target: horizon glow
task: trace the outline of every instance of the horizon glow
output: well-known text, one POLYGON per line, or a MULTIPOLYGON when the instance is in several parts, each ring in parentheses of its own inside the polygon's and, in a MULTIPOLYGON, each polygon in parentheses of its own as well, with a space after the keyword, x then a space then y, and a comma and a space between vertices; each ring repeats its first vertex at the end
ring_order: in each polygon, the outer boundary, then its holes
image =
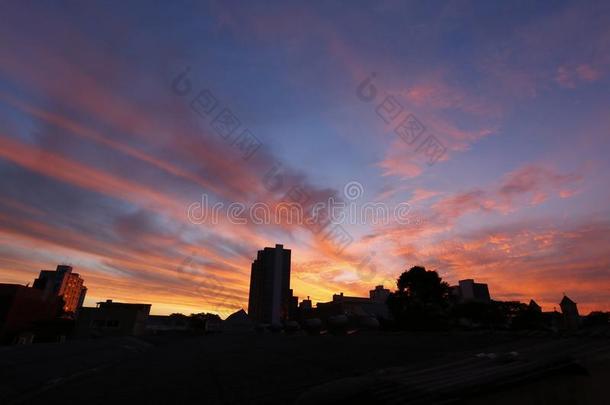
POLYGON ((349 6, 315 1, 304 5, 204 2, 152 3, 147 2, 45 3, 0 2, 0 283, 31 283, 40 271, 67 262, 86 280, 88 305, 105 300, 152 303, 152 314, 217 312, 225 316, 247 305, 250 265, 259 250, 279 243, 292 250, 291 286, 300 300, 309 296, 315 302, 332 300, 332 294, 365 295, 379 283, 392 290, 400 273, 417 264, 434 271, 451 284, 468 277, 488 284, 493 300, 536 300, 546 312, 558 305, 564 293, 578 303, 581 313, 610 309, 610 187, 610 3, 601 1, 513 2, 352 2, 349 6), (314 223, 288 220, 286 210, 269 221, 233 221, 257 203, 276 214, 285 201, 311 206, 331 199, 345 210, 332 239, 314 223), (215 221, 193 221, 189 208, 204 196, 211 210, 218 208, 215 221), (391 213, 389 221, 373 221, 375 208, 391 213), (352 210, 368 207, 357 221, 350 221, 352 210))

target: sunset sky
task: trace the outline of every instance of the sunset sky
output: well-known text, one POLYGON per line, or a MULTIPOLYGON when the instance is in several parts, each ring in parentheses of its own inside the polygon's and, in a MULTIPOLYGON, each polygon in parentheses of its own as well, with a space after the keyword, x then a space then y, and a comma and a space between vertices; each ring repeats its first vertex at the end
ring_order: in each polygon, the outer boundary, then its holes
POLYGON ((292 288, 298 297, 327 302, 335 292, 364 296, 377 283, 393 288, 398 274, 416 264, 435 270, 451 284, 465 277, 488 283, 492 299, 535 301, 551 311, 566 292, 584 312, 610 309, 610 2, 522 1, 499 2, 479 1, 260 2, 38 1, 0 1, 0 283, 31 283, 41 269, 54 269, 58 263, 72 264, 88 286, 87 305, 106 299, 153 304, 152 313, 217 311, 224 316, 247 305, 250 265, 259 249, 279 243, 292 250, 292 288), (335 200, 353 204, 381 203, 390 208, 409 203, 409 221, 342 223, 353 242, 341 249, 322 231, 288 221, 236 224, 224 215, 217 221, 189 221, 188 207, 206 197, 212 203, 277 206, 296 188, 313 201, 335 200), (411 143, 396 130, 408 116, 426 129, 411 143), (239 124, 232 134, 223 134, 214 119, 228 111, 239 124), (420 145, 432 135, 445 152, 435 162, 420 145), (248 155, 235 139, 245 132, 260 145, 248 155), (361 186, 356 199, 345 194, 346 186, 361 186))

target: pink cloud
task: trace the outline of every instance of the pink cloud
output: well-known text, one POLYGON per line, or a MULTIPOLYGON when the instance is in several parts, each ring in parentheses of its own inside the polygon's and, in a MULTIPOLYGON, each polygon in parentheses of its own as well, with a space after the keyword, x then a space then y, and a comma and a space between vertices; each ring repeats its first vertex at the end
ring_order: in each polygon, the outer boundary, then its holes
POLYGON ((495 229, 484 229, 462 237, 453 237, 439 244, 418 260, 438 266, 451 281, 467 277, 490 283, 491 294, 498 299, 518 299, 526 301, 533 297, 549 310, 558 303, 564 291, 579 303, 583 312, 610 308, 602 291, 610 290, 610 256, 607 250, 609 225, 605 223, 583 221, 570 223, 564 230, 548 225, 522 223, 499 227, 495 229))
POLYGON ((501 116, 502 111, 502 106, 495 100, 480 96, 477 89, 465 87, 454 82, 448 82, 447 73, 443 74, 437 72, 425 76, 414 85, 406 89, 403 94, 409 102, 420 108, 437 109, 456 109, 475 116, 488 118, 501 116))
POLYGON ((487 189, 474 189, 443 198, 432 207, 436 219, 451 223, 465 214, 480 211, 507 213, 519 208, 520 204, 528 204, 537 205, 542 203, 548 199, 549 195, 555 195, 566 199, 568 187, 574 187, 582 180, 581 176, 574 174, 560 174, 551 169, 536 165, 527 165, 505 175, 498 186, 492 186, 487 189))
POLYGON ((434 197, 441 195, 441 192, 437 191, 420 188, 418 188, 413 191, 412 197, 408 200, 412 203, 418 203, 423 201, 428 200, 434 197))
POLYGON ((587 64, 581 64, 576 68, 576 72, 579 78, 589 82, 593 82, 599 79, 602 75, 600 71, 587 64))
POLYGON ((405 179, 416 177, 420 175, 423 171, 423 164, 417 158, 412 151, 408 150, 403 144, 402 146, 400 141, 394 143, 398 146, 390 149, 390 151, 383 161, 379 162, 378 166, 383 169, 383 176, 396 176, 405 179))
POLYGON ((554 80, 561 86, 567 88, 574 88, 583 82, 587 82, 588 83, 598 81, 602 76, 602 72, 588 64, 581 64, 575 67, 561 66, 557 68, 557 72, 554 80))
POLYGON ((573 76, 568 70, 565 66, 560 66, 557 70, 557 72, 555 78, 556 82, 562 86, 563 87, 570 88, 574 88, 575 84, 573 76))
MULTIPOLYGON (((536 165, 526 165, 503 176, 497 184, 492 184, 486 188, 476 188, 451 194, 444 194, 439 198, 426 210, 419 214, 413 213, 414 217, 420 217, 419 222, 411 224, 398 226, 394 224, 381 227, 367 238, 368 243, 385 241, 392 244, 398 250, 412 245, 423 246, 455 230, 456 223, 467 214, 501 214, 506 215, 523 207, 540 204, 554 196, 565 198, 565 190, 571 190, 582 180, 581 176, 574 174, 560 174, 549 168, 536 165)), ((421 194, 427 197, 433 195, 425 192, 421 194)))

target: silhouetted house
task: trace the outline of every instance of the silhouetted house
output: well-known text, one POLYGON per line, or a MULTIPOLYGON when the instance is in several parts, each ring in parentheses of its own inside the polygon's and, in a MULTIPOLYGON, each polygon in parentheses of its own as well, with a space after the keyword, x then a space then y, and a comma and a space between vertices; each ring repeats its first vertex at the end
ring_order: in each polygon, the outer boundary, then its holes
POLYGON ((120 336, 136 336, 143 335, 146 331, 146 325, 152 304, 136 304, 113 302, 111 299, 106 301, 97 303, 97 308, 85 307, 82 308, 77 320, 76 329, 76 337, 120 336))
POLYGON ((488 303, 491 301, 487 283, 477 283, 472 279, 466 279, 464 280, 460 280, 457 286, 451 287, 451 292, 458 302, 464 303, 465 302, 475 302, 488 303))
POLYGON ((298 297, 293 295, 293 291, 291 288, 289 291, 289 298, 288 315, 288 319, 294 320, 297 319, 298 315, 298 297))
POLYGON ((346 296, 342 293, 333 295, 333 300, 330 302, 317 304, 316 309, 317 315, 322 319, 328 319, 333 316, 344 315, 351 317, 369 317, 389 319, 389 310, 383 298, 385 294, 383 286, 377 286, 375 290, 371 290, 368 297, 360 297, 346 296))
POLYGON ((307 299, 302 300, 300 304, 299 305, 299 309, 302 311, 308 311, 312 310, 312 302, 309 296, 308 295, 307 299))
POLYGON ((550 330, 556 332, 564 327, 563 317, 561 313, 560 313, 555 310, 548 312, 542 312, 542 322, 545 327, 550 330))
POLYGON ((361 314, 361 306, 371 303, 370 298, 362 297, 345 296, 342 292, 338 294, 334 294, 331 302, 319 302, 316 306, 317 314, 321 319, 326 320, 333 316, 344 315, 350 315, 361 314))
POLYGON ((208 334, 209 333, 216 333, 222 331, 222 321, 219 316, 215 317, 209 317, 205 320, 204 329, 204 333, 208 334))
POLYGON ((508 304, 496 302, 496 308, 501 309, 501 312, 497 313, 509 321, 508 325, 513 329, 522 330, 536 330, 550 327, 543 316, 542 309, 534 300, 531 300, 527 305, 519 302, 511 303, 508 304))
POLYGON ((297 315, 293 320, 297 320, 300 323, 307 319, 317 316, 317 311, 313 309, 311 300, 309 296, 298 304, 297 315))
POLYGON ((50 322, 56 319, 61 313, 63 302, 59 297, 52 295, 46 295, 43 291, 25 286, 16 284, 0 284, 0 343, 15 343, 19 336, 30 336, 21 343, 32 343, 40 329, 40 324, 46 322, 50 322))
POLYGON ((568 297, 565 294, 560 303, 560 306, 563 318, 564 326, 567 329, 577 329, 580 323, 580 316, 577 308, 577 304, 568 297))
POLYGON ((279 324, 288 317, 291 300, 290 279, 291 251, 283 248, 283 245, 276 244, 275 248, 268 247, 258 251, 256 260, 252 263, 250 285, 248 311, 250 319, 258 323, 279 324))
POLYGON ((73 268, 68 265, 58 265, 56 270, 41 270, 38 278, 34 280, 33 288, 42 290, 46 296, 55 296, 60 297, 64 300, 63 309, 64 313, 70 316, 75 316, 83 304, 87 290, 83 283, 83 279, 76 273, 72 273, 73 268))
POLYGON ((541 313, 542 312, 542 308, 532 299, 531 299, 528 305, 528 309, 533 312, 537 313, 541 313))
POLYGON ((382 285, 377 285, 374 290, 370 290, 369 295, 370 293, 370 299, 374 302, 383 303, 385 304, 390 294, 390 290, 389 289, 385 289, 382 285))
POLYGON ((149 315, 146 320, 146 327, 147 331, 153 334, 164 334, 171 333, 186 332, 190 330, 190 321, 188 317, 183 315, 180 316, 172 315, 167 316, 163 315, 149 315))
POLYGON ((232 333, 246 333, 254 331, 254 323, 246 312, 242 309, 228 316, 222 323, 222 331, 232 333))

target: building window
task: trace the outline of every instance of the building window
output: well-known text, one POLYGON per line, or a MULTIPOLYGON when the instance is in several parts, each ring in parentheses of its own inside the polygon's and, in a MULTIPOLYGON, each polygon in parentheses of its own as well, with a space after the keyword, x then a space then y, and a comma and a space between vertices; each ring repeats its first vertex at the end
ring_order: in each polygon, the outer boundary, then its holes
POLYGON ((105 323, 105 321, 103 320, 93 320, 91 324, 91 326, 96 328, 100 328, 104 327, 105 323))

